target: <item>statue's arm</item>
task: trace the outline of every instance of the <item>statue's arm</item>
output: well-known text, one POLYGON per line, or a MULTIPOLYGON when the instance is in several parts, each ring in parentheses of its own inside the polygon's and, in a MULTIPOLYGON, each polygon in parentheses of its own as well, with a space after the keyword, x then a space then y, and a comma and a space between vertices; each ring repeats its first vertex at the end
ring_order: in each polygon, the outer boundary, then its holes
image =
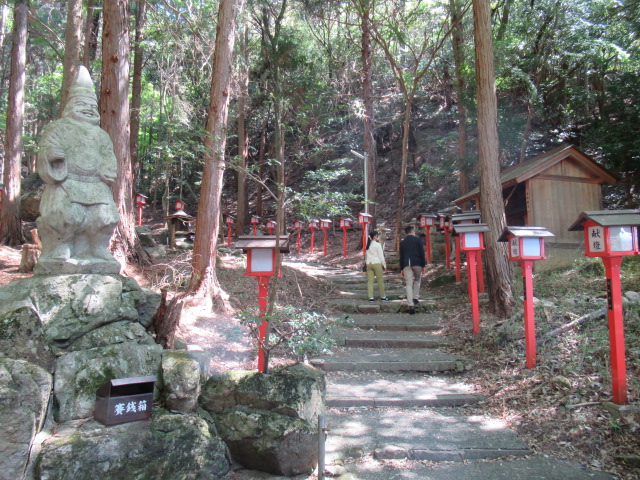
POLYGON ((101 154, 100 177, 103 182, 109 185, 113 184, 117 177, 117 159, 115 155, 113 145, 109 135, 103 131, 104 135, 102 136, 101 149, 101 154))
POLYGON ((54 123, 46 127, 41 138, 37 159, 37 172, 46 184, 56 184, 60 183, 66 179, 68 174, 66 155, 63 149, 59 130, 54 123))

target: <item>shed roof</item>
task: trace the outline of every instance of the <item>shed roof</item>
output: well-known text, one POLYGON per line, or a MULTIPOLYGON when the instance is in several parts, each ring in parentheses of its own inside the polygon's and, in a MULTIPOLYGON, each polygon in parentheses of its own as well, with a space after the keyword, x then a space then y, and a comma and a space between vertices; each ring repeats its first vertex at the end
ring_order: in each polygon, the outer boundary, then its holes
MULTIPOLYGON (((565 159, 570 157, 588 171, 601 179, 603 183, 613 184, 617 181, 616 177, 595 162, 595 161, 572 145, 561 145, 561 146, 506 169, 502 172, 500 180, 503 190, 511 186, 515 185, 531 178, 537 175, 565 159)), ((453 203, 460 204, 479 197, 479 187, 477 187, 466 194, 458 198, 453 203)))

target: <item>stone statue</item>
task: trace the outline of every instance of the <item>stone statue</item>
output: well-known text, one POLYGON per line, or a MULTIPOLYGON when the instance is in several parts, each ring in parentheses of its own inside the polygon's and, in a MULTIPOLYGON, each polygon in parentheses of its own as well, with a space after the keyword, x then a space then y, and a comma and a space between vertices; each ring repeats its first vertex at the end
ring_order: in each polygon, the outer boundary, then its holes
POLYGON ((117 179, 117 161, 109 135, 99 127, 100 118, 93 84, 88 71, 80 65, 77 79, 70 91, 69 98, 61 119, 54 121, 45 127, 40 141, 37 163, 37 172, 46 184, 40 207, 41 215, 36 221, 42 244, 42 253, 34 270, 36 274, 108 273, 119 273, 120 265, 108 250, 109 242, 118 220, 118 211, 109 186, 117 179))

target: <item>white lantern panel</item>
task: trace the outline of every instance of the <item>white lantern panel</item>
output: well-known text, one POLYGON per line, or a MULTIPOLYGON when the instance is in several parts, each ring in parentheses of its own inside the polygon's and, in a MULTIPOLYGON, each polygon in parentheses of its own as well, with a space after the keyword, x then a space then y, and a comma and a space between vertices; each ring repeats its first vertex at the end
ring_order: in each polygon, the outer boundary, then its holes
POLYGON ((273 265, 273 253, 272 249, 264 249, 261 248, 252 250, 251 271, 255 273, 256 272, 271 272, 274 270, 273 265))
POLYGON ((469 233, 465 233, 465 247, 468 248, 480 248, 480 233, 476 232, 471 232, 469 233))
POLYGON ((587 247, 588 252, 605 252, 604 227, 600 226, 593 226, 588 228, 588 241, 589 243, 587 247))
POLYGON ((542 255, 541 250, 541 240, 538 238, 523 238, 523 257, 539 257, 542 255))
POLYGON ((510 239, 509 243, 510 249, 510 253, 511 257, 515 257, 516 258, 520 256, 520 252, 519 241, 517 237, 515 237, 510 239))
POLYGON ((461 226, 462 225, 468 224, 472 224, 476 223, 472 220, 464 220, 460 221, 461 226))
POLYGON ((629 251, 633 250, 633 240, 632 231, 631 227, 627 226, 620 227, 610 227, 609 231, 610 235, 610 241, 611 251, 629 251))

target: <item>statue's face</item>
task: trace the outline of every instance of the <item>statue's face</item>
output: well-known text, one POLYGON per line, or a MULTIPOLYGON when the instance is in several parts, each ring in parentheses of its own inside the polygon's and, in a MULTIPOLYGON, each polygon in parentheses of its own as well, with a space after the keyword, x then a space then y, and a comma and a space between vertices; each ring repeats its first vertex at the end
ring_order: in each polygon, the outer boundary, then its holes
POLYGON ((93 124, 99 124, 100 118, 96 100, 82 97, 80 98, 71 99, 65 111, 66 115, 76 120, 93 124))

